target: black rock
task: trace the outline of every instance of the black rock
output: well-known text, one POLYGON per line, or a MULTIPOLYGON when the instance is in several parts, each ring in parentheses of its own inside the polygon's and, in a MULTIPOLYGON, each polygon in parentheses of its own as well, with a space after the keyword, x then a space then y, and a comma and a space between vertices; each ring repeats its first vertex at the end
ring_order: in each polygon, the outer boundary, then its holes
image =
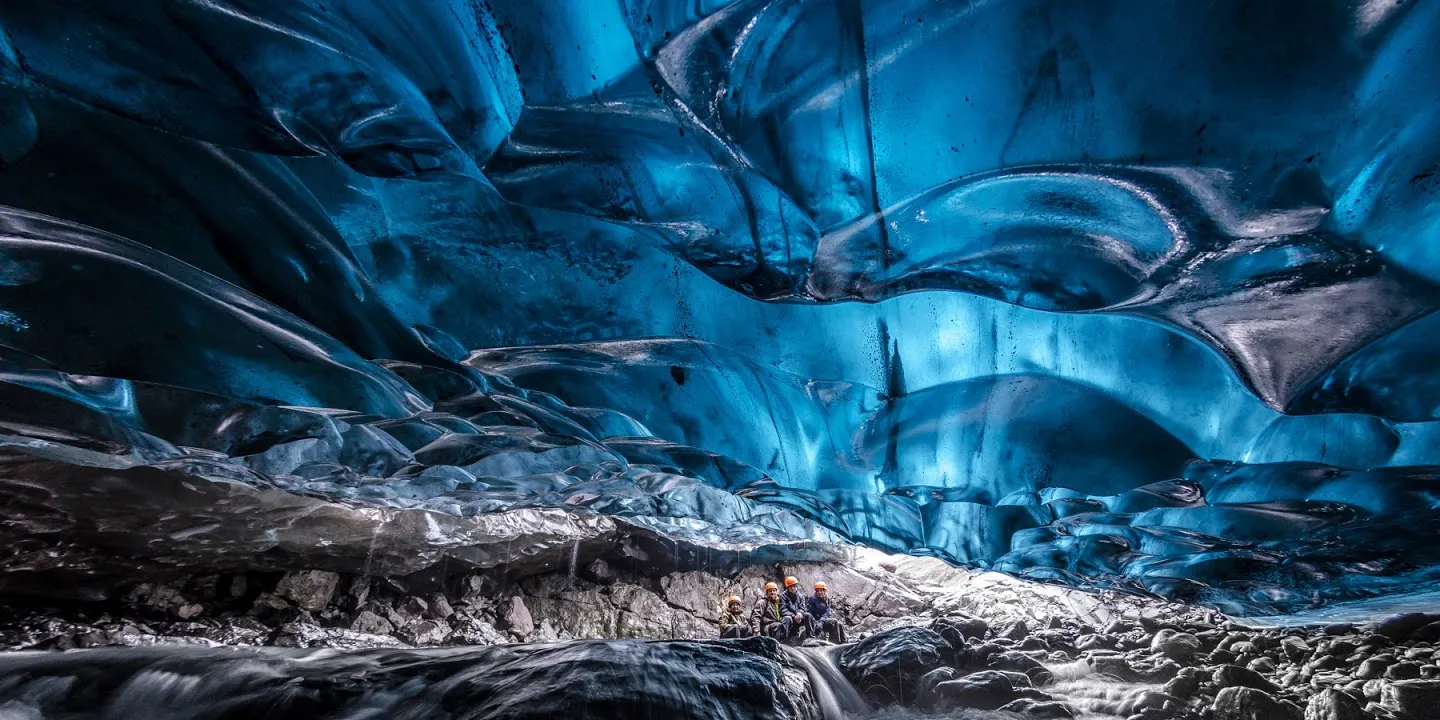
POLYGON ((1421 613, 1408 613, 1393 616, 1376 624, 1374 628, 1375 632, 1393 641, 1402 641, 1408 639, 1416 631, 1440 620, 1440 615, 1421 613))
POLYGON ((990 671, 981 671, 958 679, 938 684, 933 691, 936 696, 936 708, 944 710, 959 708, 986 710, 995 710, 1017 699, 1017 693, 1009 676, 1002 672, 990 671))
POLYGON ((1323 689, 1311 698, 1305 712, 1305 720, 1368 720, 1372 717, 1363 710, 1363 706, 1358 700, 1343 692, 1332 689, 1323 689))
POLYGON ((1279 692, 1279 687, 1256 672, 1247 668, 1233 665, 1226 665, 1215 670, 1212 677, 1213 682, 1221 688, 1240 687, 1250 688, 1272 694, 1279 692))
POLYGON ((1014 713, 1028 718, 1066 720, 1075 716, 1070 708, 1062 703, 1054 701, 1043 701, 1026 698, 1022 698, 1010 702, 998 709, 1002 711, 1014 713))
POLYGON ((863 695, 879 703, 907 705, 916 701, 913 692, 919 678, 931 670, 944 664, 944 659, 953 652, 949 643, 937 632, 923 628, 905 626, 877 633, 844 649, 838 658, 841 671, 863 695))
POLYGON ((991 656, 987 661, 988 669, 1018 672, 1026 675, 1035 686, 1043 686, 1052 682, 1054 678, 1053 674, 1038 661, 1018 651, 1005 651, 991 656))
POLYGON ((936 697, 933 691, 938 684, 956 679, 960 674, 952 667, 945 666, 927 672, 918 679, 913 692, 916 699, 915 706, 923 710, 934 710, 936 706, 936 697))
POLYGON ((1220 690, 1211 707, 1215 720, 1303 720, 1303 714, 1299 707, 1289 703, 1280 701, 1262 691, 1246 687, 1228 687, 1220 690))

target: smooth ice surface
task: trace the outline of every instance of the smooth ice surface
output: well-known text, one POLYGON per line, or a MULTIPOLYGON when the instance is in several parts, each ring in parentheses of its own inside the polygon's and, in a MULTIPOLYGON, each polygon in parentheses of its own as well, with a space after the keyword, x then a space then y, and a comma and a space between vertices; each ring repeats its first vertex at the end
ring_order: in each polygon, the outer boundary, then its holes
MULTIPOLYGON (((9 453, 73 465, 77 478, 138 471, 279 490, 354 508, 405 508, 463 518, 510 509, 580 507, 702 542, 792 543, 837 536, 1051 581, 1154 592, 1262 615, 1434 589, 1436 557, 1440 328, 1440 2, 1178 3, 1040 0, 595 0, 571 2, 436 0, 135 0, 122 9, 78 0, 10 0, 0 5, 0 425, 9 453)), ((11 482, 45 484, 33 466, 15 460, 11 482)))

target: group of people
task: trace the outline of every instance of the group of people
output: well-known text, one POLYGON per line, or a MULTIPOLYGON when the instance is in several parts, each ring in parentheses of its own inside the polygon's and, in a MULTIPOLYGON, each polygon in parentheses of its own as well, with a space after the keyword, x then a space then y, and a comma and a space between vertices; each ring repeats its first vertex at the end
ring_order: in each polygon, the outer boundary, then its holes
POLYGON ((813 593, 807 596, 801 593, 798 580, 794 577, 785 577, 783 592, 775 582, 766 583, 764 596, 758 599, 747 621, 742 612, 741 597, 729 596, 726 610, 720 616, 721 638, 742 638, 754 636, 768 636, 780 641, 798 644, 809 637, 822 637, 836 643, 845 642, 844 627, 832 612, 827 585, 823 582, 814 582, 813 593))

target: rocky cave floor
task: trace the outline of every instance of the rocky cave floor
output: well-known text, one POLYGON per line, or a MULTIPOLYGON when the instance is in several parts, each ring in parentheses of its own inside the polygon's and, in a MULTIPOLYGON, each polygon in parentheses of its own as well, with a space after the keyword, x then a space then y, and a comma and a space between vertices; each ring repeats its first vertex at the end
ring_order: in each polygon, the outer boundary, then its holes
MULTIPOLYGON (((753 709, 757 716, 831 717, 835 710, 816 700, 828 682, 802 656, 766 640, 715 642, 718 604, 731 593, 744 596, 747 609, 764 582, 788 575, 827 582, 850 635, 848 645, 828 651, 822 641, 807 641, 807 658, 828 658, 869 707, 852 715, 972 717, 1265 720, 1440 719, 1440 615, 1406 614, 1374 623, 1266 629, 1246 627, 1204 609, 1114 594, 1090 593, 954 568, 934 560, 858 551, 850 563, 751 566, 727 577, 698 571, 650 575, 643 568, 598 560, 572 570, 514 578, 497 572, 393 579, 350 576, 321 570, 197 575, 136 585, 106 602, 11 602, 0 609, 0 643, 7 650, 54 651, 120 646, 133 648, 226 647, 332 648, 347 651, 470 646, 571 645, 590 640, 670 640, 677 646, 733 646, 776 668, 808 697, 753 709)), ((22 671, 0 667, 0 701, 13 694, 22 671)))

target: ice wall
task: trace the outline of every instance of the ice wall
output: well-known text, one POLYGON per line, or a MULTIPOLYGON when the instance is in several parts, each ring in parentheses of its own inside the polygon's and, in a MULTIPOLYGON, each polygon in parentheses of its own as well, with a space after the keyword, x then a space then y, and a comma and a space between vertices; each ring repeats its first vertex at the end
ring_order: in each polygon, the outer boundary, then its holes
POLYGON ((353 503, 421 503, 439 513, 567 503, 627 516, 704 521, 704 532, 839 533, 857 540, 1063 582, 1124 587, 1267 611, 1428 585, 1434 571, 1436 407, 1437 199, 1440 188, 1440 2, 1075 3, 1056 0, 547 0, 265 0, 9 1, 0 6, 0 319, 7 447, 81 463, 162 463, 199 453, 246 478, 353 503), (660 475, 720 493, 678 508, 656 506, 660 475))

